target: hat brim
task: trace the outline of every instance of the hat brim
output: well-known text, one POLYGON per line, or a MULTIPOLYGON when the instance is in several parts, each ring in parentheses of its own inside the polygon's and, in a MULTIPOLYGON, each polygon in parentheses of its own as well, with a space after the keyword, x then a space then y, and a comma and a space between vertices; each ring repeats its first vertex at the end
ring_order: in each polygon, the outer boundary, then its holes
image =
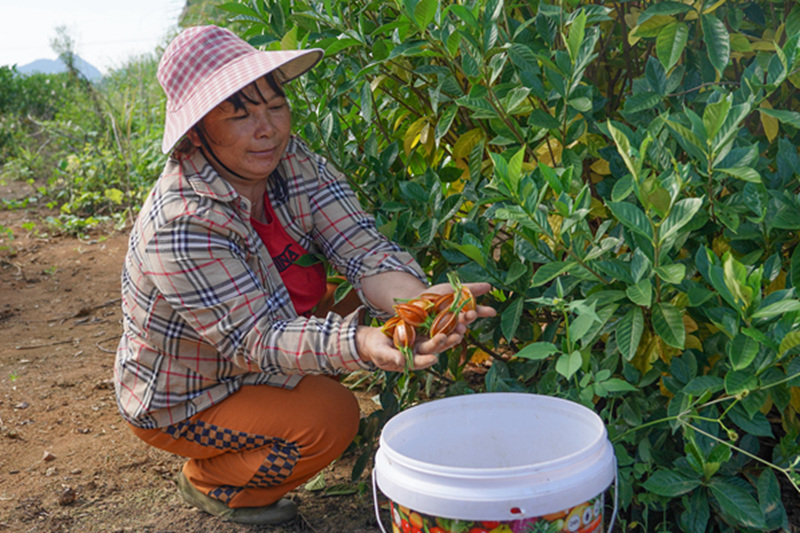
POLYGON ((243 55, 216 71, 211 76, 199 82, 198 86, 180 107, 171 108, 167 105, 164 135, 162 141, 162 153, 169 153, 175 144, 198 122, 209 112, 230 96, 249 84, 271 72, 275 72, 278 83, 284 84, 306 73, 318 63, 324 55, 323 49, 314 48, 305 50, 272 51, 268 52, 256 51, 243 55))

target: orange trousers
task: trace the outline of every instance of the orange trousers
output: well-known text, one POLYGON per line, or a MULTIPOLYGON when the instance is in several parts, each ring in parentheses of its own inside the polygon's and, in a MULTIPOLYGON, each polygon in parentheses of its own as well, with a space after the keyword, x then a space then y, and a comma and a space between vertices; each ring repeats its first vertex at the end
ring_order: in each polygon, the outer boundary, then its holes
POLYGON ((358 432, 359 410, 354 394, 335 380, 324 376, 305 376, 293 390, 263 385, 244 386, 219 404, 207 409, 186 420, 166 428, 146 429, 131 427, 136 435, 150 445, 190 459, 184 464, 183 473, 197 489, 233 508, 270 505, 326 467, 346 449, 358 432))

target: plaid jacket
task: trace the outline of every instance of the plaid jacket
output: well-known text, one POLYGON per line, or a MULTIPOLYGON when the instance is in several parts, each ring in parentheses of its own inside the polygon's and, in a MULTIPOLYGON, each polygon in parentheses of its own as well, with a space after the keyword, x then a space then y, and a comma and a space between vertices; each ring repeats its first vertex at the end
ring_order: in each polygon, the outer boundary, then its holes
MULTIPOLYGON (((179 422, 215 404, 247 384, 265 384, 293 388, 304 374, 334 374, 373 367, 359 359, 355 343, 358 312, 345 317, 331 313, 324 319, 299 317, 267 250, 249 222, 251 204, 219 176, 199 151, 180 160, 170 159, 141 210, 131 234, 122 275, 122 303, 124 330, 117 353, 114 373, 118 406, 125 420, 141 428, 163 427, 179 422)), ((346 276, 361 296, 360 280, 385 271, 404 271, 427 280, 414 260, 378 232, 373 219, 362 211, 355 196, 339 174, 295 137, 290 142, 277 170, 284 179, 270 179, 268 193, 280 222, 300 245, 311 252, 324 254, 337 271, 346 276)))

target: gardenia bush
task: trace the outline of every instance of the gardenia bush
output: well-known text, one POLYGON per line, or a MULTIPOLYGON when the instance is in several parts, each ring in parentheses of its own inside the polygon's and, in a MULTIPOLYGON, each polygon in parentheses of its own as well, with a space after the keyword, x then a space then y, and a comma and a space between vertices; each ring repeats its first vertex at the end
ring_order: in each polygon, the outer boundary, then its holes
POLYGON ((271 49, 319 46, 327 51, 322 65, 292 86, 297 129, 348 177, 387 235, 412 251, 436 282, 453 269, 466 281, 491 281, 498 317, 473 327, 467 353, 450 353, 433 371, 406 377, 387 373, 381 398, 384 410, 365 421, 362 436, 366 451, 385 417, 447 385, 448 395, 472 392, 464 378, 465 357, 491 357, 491 366, 478 390, 534 392, 571 399, 593 408, 605 421, 619 461, 620 530, 663 531, 765 531, 789 529, 782 498, 799 489, 800 413, 800 301, 794 287, 800 284, 798 114, 800 7, 791 2, 655 2, 584 4, 573 2, 505 3, 499 0, 450 1, 258 1, 222 4, 232 17, 232 27, 254 43, 271 49))

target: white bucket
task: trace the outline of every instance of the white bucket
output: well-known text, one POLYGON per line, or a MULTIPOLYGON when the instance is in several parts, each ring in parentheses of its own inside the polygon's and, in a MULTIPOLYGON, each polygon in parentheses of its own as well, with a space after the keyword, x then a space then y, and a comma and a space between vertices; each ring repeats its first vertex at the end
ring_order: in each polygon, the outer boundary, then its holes
POLYGON ((603 495, 616 478, 616 459, 604 425, 596 413, 574 402, 547 396, 519 393, 486 393, 435 400, 409 409, 392 418, 382 430, 373 473, 376 513, 380 525, 377 502, 377 486, 392 502, 392 531, 418 530, 423 531, 461 531, 472 521, 478 526, 500 532, 534 531, 533 524, 543 520, 551 522, 547 531, 598 533, 603 531, 603 495))

